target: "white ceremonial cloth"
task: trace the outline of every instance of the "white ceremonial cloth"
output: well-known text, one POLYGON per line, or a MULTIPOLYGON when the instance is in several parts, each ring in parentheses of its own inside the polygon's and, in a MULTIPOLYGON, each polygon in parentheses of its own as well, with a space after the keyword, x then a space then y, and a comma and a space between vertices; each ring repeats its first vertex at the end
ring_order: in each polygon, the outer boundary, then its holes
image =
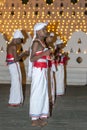
POLYGON ((23 103, 23 99, 22 86, 22 78, 21 73, 20 66, 18 62, 14 63, 13 63, 9 65, 8 65, 11 78, 11 85, 9 99, 9 104, 18 104, 23 103))
POLYGON ((45 117, 45 116, 47 117, 49 113, 49 106, 48 91, 48 81, 47 72, 47 68, 44 68, 40 69, 42 68, 33 67, 32 78, 31 88, 30 99, 30 113, 29 113, 31 117, 45 117))
POLYGON ((55 72, 56 82, 56 95, 63 95, 65 90, 64 77, 64 65, 62 64, 58 64, 58 71, 55 72))

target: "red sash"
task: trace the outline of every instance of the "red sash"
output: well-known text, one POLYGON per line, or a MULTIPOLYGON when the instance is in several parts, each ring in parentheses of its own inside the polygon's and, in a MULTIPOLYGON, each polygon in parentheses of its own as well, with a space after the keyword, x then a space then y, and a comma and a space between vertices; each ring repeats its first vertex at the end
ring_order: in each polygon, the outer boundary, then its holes
POLYGON ((47 63, 45 62, 34 62, 33 66, 39 68, 47 68, 47 63))
POLYGON ((14 60, 14 58, 12 54, 8 54, 6 58, 6 61, 9 62, 13 62, 14 60))

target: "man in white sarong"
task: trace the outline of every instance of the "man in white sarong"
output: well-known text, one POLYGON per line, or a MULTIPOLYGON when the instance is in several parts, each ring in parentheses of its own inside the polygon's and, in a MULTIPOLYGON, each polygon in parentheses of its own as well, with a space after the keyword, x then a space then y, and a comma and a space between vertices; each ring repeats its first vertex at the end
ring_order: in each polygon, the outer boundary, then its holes
MULTIPOLYGON (((54 54, 52 53, 49 58, 48 63, 48 79, 49 93, 50 105, 52 105, 51 108, 54 104, 55 100, 55 82, 54 73, 56 70, 55 62, 54 58, 54 54)), ((53 42, 54 34, 52 31, 50 34, 49 32, 45 39, 46 44, 48 48, 52 48, 53 44, 52 46, 53 42)))
POLYGON ((65 88, 64 77, 65 79, 64 74, 64 65, 67 59, 67 58, 64 54, 63 52, 62 54, 63 42, 60 38, 61 37, 57 37, 57 39, 55 43, 56 53, 58 55, 55 55, 59 58, 55 61, 57 62, 56 66, 57 64, 57 71, 55 72, 56 82, 56 94, 57 96, 62 95, 63 95, 65 91, 65 88))
POLYGON ((32 49, 31 54, 31 55, 30 59, 33 65, 32 76, 31 88, 30 95, 30 108, 29 113, 31 118, 32 124, 32 126, 43 126, 47 124, 47 120, 46 122, 48 115, 49 117, 49 106, 48 89, 48 85, 47 68, 47 56, 50 54, 51 50, 52 49, 47 50, 45 49, 46 47, 44 40, 44 37, 45 39, 47 33, 46 29, 47 23, 37 23, 36 25, 35 23, 34 30, 34 36, 32 42, 31 51, 32 49))
POLYGON ((29 51, 25 51, 18 55, 17 50, 17 45, 21 44, 22 42, 22 40, 24 37, 21 31, 20 30, 16 30, 13 35, 13 38, 11 42, 10 43, 9 45, 8 43, 7 50, 7 54, 6 61, 9 69, 11 80, 11 85, 9 99, 8 105, 14 107, 21 106, 19 105, 23 103, 23 99, 22 84, 22 79, 20 67, 19 63, 20 59, 24 56, 28 56, 29 55, 29 51))

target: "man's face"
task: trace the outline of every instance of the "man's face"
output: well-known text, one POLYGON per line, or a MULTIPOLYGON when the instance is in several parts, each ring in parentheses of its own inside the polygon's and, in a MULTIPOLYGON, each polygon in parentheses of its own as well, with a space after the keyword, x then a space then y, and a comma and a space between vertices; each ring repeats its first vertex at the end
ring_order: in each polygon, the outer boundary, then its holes
POLYGON ((58 44, 57 47, 58 48, 62 49, 60 48, 62 48, 62 44, 58 44))
POLYGON ((47 33, 47 30, 45 26, 44 28, 38 31, 38 35, 42 37, 46 37, 47 33))
POLYGON ((16 40, 17 44, 21 44, 22 43, 22 39, 21 38, 17 38, 16 40))
POLYGON ((53 38, 52 36, 48 36, 47 38, 47 42, 50 43, 52 42, 53 38))

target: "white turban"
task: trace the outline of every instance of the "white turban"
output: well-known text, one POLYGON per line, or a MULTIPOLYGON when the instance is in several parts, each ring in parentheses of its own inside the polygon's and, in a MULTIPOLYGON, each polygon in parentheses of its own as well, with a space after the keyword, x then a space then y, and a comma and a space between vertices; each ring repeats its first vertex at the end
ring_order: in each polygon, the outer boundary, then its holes
POLYGON ((54 33, 52 31, 50 34, 51 37, 54 37, 54 33))
POLYGON ((36 31, 38 31, 42 29, 46 26, 47 26, 48 23, 44 23, 40 22, 41 23, 36 23, 34 27, 34 34, 33 41, 36 37, 36 31))
POLYGON ((55 44, 56 45, 63 44, 63 40, 60 39, 60 36, 58 36, 56 41, 55 44))
POLYGON ((45 27, 45 25, 46 27, 48 23, 37 23, 36 25, 35 23, 34 30, 34 31, 38 31, 45 27))
POLYGON ((17 39, 18 38, 22 38, 20 39, 24 38, 24 37, 21 31, 19 30, 15 30, 14 35, 13 33, 13 38, 17 39))

